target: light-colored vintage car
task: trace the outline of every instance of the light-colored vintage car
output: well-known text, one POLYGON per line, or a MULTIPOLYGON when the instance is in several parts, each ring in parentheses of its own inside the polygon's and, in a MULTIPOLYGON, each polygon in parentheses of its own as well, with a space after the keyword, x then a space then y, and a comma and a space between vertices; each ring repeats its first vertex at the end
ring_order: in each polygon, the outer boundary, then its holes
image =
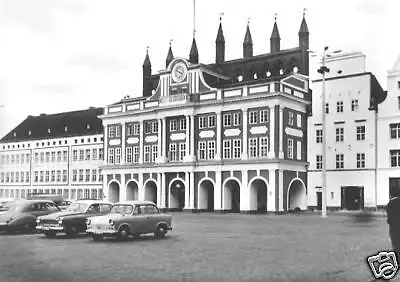
POLYGON ((92 217, 88 218, 87 223, 87 228, 86 232, 95 240, 99 240, 105 237, 116 237, 117 239, 124 240, 131 236, 138 237, 142 234, 153 233, 157 237, 164 237, 168 230, 172 230, 171 222, 172 218, 169 214, 160 213, 159 209, 153 202, 147 201, 123 201, 115 204, 108 215, 92 217))

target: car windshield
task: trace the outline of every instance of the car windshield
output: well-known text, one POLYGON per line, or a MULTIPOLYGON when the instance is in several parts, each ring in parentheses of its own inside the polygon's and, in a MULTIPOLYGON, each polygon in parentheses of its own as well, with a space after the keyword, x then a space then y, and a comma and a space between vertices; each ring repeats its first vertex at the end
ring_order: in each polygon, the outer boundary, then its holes
POLYGON ((74 203, 70 204, 66 210, 72 212, 83 212, 81 213, 85 212, 88 206, 88 204, 86 203, 74 203))
POLYGON ((114 205, 110 213, 113 214, 120 214, 124 215, 131 214, 133 210, 133 206, 131 205, 114 205))

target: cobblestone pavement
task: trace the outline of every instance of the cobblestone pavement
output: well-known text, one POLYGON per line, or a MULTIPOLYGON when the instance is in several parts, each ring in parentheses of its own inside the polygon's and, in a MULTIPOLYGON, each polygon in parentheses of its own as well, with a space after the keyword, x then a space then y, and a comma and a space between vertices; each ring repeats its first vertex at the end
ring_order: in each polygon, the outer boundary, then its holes
POLYGON ((367 222, 356 222, 353 216, 345 215, 330 215, 324 219, 316 214, 275 216, 271 215, 207 214, 173 213, 174 229, 163 239, 157 239, 152 236, 144 236, 139 239, 122 242, 109 239, 97 243, 85 236, 74 239, 68 239, 61 235, 55 239, 49 239, 40 234, 20 235, 0 235, 0 281, 136 281, 183 281, 187 282, 198 281, 210 282, 215 281, 308 281, 373 281, 365 258, 382 250, 390 248, 387 225, 384 217, 377 217, 367 222))

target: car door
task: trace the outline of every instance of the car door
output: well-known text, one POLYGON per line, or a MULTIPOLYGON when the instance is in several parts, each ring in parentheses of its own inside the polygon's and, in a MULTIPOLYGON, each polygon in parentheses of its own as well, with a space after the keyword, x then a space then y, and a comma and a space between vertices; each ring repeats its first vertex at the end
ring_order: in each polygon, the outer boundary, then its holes
POLYGON ((147 208, 147 219, 149 226, 149 232, 155 232, 157 227, 158 222, 159 224, 160 215, 158 209, 153 205, 148 205, 147 208))
POLYGON ((155 212, 152 205, 143 205, 140 210, 143 215, 142 214, 143 220, 143 228, 145 231, 145 233, 148 233, 155 232, 155 227, 157 219, 155 212))

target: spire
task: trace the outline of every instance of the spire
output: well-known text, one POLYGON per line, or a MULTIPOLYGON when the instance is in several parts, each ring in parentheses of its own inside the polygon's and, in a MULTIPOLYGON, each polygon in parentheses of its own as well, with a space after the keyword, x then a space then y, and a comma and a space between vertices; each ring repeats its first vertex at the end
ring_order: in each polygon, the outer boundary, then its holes
POLYGON ((169 45, 170 43, 168 54, 166 60, 166 67, 168 67, 168 66, 174 58, 171 45, 172 44, 172 40, 171 38, 169 45))
POLYGON ((189 56, 189 61, 194 64, 198 64, 199 60, 199 58, 197 46, 196 41, 194 36, 193 39, 192 44, 189 56))
POLYGON ((243 56, 244 58, 248 58, 253 56, 253 44, 251 35, 249 27, 249 20, 248 20, 246 32, 245 37, 243 43, 243 56))
POLYGON ((304 9, 303 13, 303 17, 300 28, 299 32, 299 36, 301 34, 309 34, 309 32, 307 24, 305 18, 305 13, 306 9, 304 9))
POLYGON ((280 36, 279 31, 277 25, 277 14, 275 14, 275 20, 272 33, 270 39, 270 52, 272 53, 281 51, 280 50, 280 36))
POLYGON ((146 47, 146 55, 143 65, 143 67, 148 66, 152 67, 151 66, 151 64, 150 59, 148 53, 148 51, 149 47, 146 47))
POLYGON ((221 14, 220 17, 220 22, 218 31, 216 39, 216 63, 223 63, 225 60, 225 41, 222 28, 222 15, 224 14, 221 14))
POLYGON ((151 76, 151 64, 148 52, 149 47, 147 47, 146 50, 146 56, 142 68, 143 66, 143 97, 147 97, 151 95, 151 87, 148 81, 148 80, 151 76))

